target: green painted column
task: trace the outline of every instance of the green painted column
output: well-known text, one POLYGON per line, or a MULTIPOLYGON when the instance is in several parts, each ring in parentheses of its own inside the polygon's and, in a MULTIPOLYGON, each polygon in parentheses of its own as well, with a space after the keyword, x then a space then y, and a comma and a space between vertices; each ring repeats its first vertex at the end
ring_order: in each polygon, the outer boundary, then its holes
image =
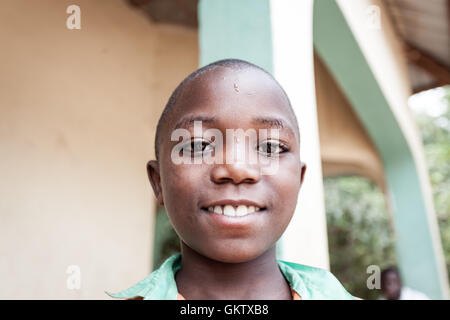
POLYGON ((392 208, 395 227, 398 263, 405 284, 411 288, 419 290, 436 299, 444 298, 448 287, 443 274, 444 267, 440 266, 442 253, 439 249, 439 235, 432 234, 434 229, 430 227, 430 219, 436 219, 433 212, 427 211, 417 168, 407 140, 378 84, 345 19, 335 1, 325 0, 316 0, 314 11, 314 42, 316 49, 343 90, 378 149, 383 161, 392 208))
POLYGON ((273 72, 272 53, 271 23, 270 18, 270 0, 201 0, 198 7, 200 59, 200 66, 203 66, 214 61, 227 58, 237 58, 249 61, 263 68, 269 72, 273 72))

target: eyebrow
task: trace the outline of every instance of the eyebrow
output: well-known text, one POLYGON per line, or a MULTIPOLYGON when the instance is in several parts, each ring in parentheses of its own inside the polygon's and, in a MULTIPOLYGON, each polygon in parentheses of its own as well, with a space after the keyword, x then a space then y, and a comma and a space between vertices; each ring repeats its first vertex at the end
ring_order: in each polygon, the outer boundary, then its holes
POLYGON ((279 118, 267 117, 256 117, 258 118, 254 118, 253 121, 255 123, 261 124, 280 129, 284 129, 285 127, 284 121, 283 120, 279 118))
MULTIPOLYGON (((289 130, 295 137, 294 131, 291 126, 286 124, 286 121, 280 118, 274 117, 256 117, 252 119, 252 123, 266 126, 270 128, 275 128, 280 130, 285 129, 289 130)), ((202 123, 214 123, 218 121, 216 117, 212 116, 193 115, 189 115, 182 118, 178 121, 174 127, 174 129, 183 128, 189 128, 193 126, 195 121, 202 121, 202 123)))
POLYGON ((253 123, 260 124, 264 125, 271 128, 276 128, 280 130, 282 129, 286 129, 290 131, 291 131, 291 133, 295 135, 294 132, 295 132, 291 127, 291 126, 285 123, 287 122, 280 118, 272 117, 257 117, 253 119, 253 123))
POLYGON ((185 116, 178 121, 174 127, 174 129, 183 128, 188 128, 192 126, 193 126, 195 121, 202 121, 202 123, 213 123, 217 121, 216 117, 206 116, 185 116))

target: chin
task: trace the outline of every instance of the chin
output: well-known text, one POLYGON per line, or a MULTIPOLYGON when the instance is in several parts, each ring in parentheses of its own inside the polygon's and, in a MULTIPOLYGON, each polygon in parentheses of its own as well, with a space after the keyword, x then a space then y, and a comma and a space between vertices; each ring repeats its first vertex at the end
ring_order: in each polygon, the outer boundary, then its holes
POLYGON ((227 263, 242 263, 250 261, 255 259, 263 254, 265 250, 258 248, 249 248, 248 244, 238 246, 240 245, 234 245, 216 246, 215 249, 209 248, 206 250, 204 255, 210 259, 220 262, 227 263))

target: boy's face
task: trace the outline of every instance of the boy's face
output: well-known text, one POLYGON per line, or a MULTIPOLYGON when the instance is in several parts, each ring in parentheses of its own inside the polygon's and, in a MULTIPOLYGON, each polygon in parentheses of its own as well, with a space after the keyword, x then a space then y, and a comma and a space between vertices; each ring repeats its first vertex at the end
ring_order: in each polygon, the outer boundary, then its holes
MULTIPOLYGON (((299 140, 295 121, 283 92, 269 76, 254 68, 235 70, 220 67, 202 74, 186 85, 161 130, 162 137, 159 149, 159 164, 155 161, 150 161, 148 166, 149 176, 159 203, 164 205, 175 230, 185 244, 202 255, 217 261, 235 263, 248 261, 258 257, 273 246, 285 230, 294 212, 306 167, 300 160, 299 151, 299 140), (213 128, 220 130, 223 136, 223 154, 226 155, 226 129, 256 130, 273 128, 273 121, 263 121, 277 119, 282 121, 284 127, 278 128, 278 136, 275 142, 267 136, 259 147, 244 149, 248 152, 256 152, 261 156, 261 150, 267 150, 267 140, 271 141, 271 148, 275 153, 267 157, 268 161, 278 161, 277 171, 270 175, 263 175, 259 164, 244 162, 234 162, 190 164, 175 164, 171 157, 172 150, 180 141, 171 141, 170 136, 176 125, 182 120, 187 118, 191 120, 197 118, 202 118, 202 131, 213 128), (251 210, 251 205, 261 209, 244 216, 232 217, 207 211, 217 203, 223 211, 227 203, 236 209, 240 204, 251 210)), ((210 141, 194 134, 193 126, 185 122, 182 127, 190 131, 192 137, 198 141, 204 141, 206 146, 210 141)))

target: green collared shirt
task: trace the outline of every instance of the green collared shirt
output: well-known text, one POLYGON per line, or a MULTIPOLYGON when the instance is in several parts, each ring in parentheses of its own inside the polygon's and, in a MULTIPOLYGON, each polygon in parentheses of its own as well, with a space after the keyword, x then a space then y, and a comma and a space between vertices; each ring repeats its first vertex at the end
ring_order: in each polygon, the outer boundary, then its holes
MULTIPOLYGON (((278 265, 293 290, 294 290, 301 296, 302 300, 313 299, 340 300, 355 299, 351 294, 347 292, 339 281, 335 278, 333 274, 326 270, 299 264, 277 260, 278 265)), ((127 289, 117 293, 106 293, 113 298, 126 299, 141 297, 145 300, 177 300, 178 293, 175 278, 175 273, 181 268, 181 253, 175 253, 163 262, 161 266, 144 279, 133 286, 127 289)))

